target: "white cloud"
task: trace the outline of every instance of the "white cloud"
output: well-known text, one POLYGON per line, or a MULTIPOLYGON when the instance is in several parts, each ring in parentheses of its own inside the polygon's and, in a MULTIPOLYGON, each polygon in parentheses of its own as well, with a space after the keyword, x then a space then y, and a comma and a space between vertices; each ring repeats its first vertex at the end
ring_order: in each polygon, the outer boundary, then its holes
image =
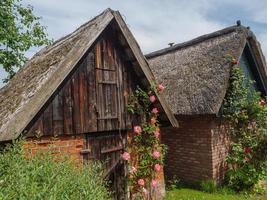
POLYGON ((246 0, 246 4, 247 9, 251 14, 252 20, 255 22, 266 24, 267 24, 267 1, 265 0, 256 0, 252 2, 251 0, 246 0))
POLYGON ((144 52, 149 52, 161 48, 166 47, 169 42, 181 42, 205 33, 213 31, 222 27, 220 23, 205 18, 205 16, 212 7, 209 0, 189 1, 165 1, 149 0, 145 2, 140 0, 134 1, 118 1, 114 0, 108 1, 103 0, 95 1, 78 0, 74 1, 69 0, 59 1, 50 0, 42 1, 37 1, 31 0, 29 2, 43 18, 44 23, 48 26, 49 35, 56 39, 72 31, 80 25, 101 12, 108 7, 110 7, 121 12, 130 28, 144 52))
MULTIPOLYGON (((264 23, 267 24, 267 5, 266 6, 254 13, 253 18, 256 22, 264 23)), ((267 1, 265 2, 267 3, 267 1)))

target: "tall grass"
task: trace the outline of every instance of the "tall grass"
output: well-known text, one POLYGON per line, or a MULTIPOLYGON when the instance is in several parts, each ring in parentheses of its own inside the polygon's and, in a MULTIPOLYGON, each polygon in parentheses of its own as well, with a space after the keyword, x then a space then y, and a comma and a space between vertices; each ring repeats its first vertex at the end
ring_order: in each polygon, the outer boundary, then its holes
POLYGON ((64 200, 100 200, 109 199, 110 195, 106 187, 106 183, 101 177, 102 172, 100 164, 93 163, 79 167, 75 166, 75 164, 66 157, 56 161, 52 154, 50 152, 42 153, 40 152, 30 158, 26 156, 21 144, 21 142, 16 142, 12 145, 10 145, 1 152, 0 157, 0 199, 9 200, 64 200))

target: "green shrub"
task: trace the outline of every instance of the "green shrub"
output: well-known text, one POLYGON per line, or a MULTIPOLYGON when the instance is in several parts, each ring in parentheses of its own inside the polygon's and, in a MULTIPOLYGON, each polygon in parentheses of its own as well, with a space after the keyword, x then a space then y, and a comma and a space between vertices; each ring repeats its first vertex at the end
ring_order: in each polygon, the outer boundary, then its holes
POLYGON ((181 181, 175 177, 171 180, 168 180, 166 185, 166 189, 169 190, 173 190, 177 188, 181 188, 183 185, 181 181))
POLYGON ((231 126, 230 133, 231 141, 229 154, 226 160, 228 164, 227 180, 226 181, 228 186, 235 191, 252 190, 259 182, 267 172, 267 111, 266 98, 262 97, 260 93, 255 90, 251 81, 247 80, 243 71, 238 66, 234 66, 232 69, 229 88, 224 101, 223 112, 224 117, 229 121, 231 126))
POLYGON ((220 186, 217 188, 217 192, 218 194, 227 195, 235 195, 236 193, 236 192, 227 186, 220 186))
POLYGON ((212 193, 216 192, 217 190, 217 183, 213 180, 204 180, 206 181, 201 181, 200 185, 200 189, 205 192, 212 193))
POLYGON ((16 142, 12 145, 9 145, 0 155, 0 199, 11 200, 19 199, 20 200, 68 200, 98 200, 109 199, 109 193, 106 188, 106 184, 101 177, 102 172, 100 164, 90 164, 78 167, 71 161, 65 158, 55 161, 55 157, 49 152, 43 153, 40 152, 30 158, 30 159, 25 156, 25 152, 22 148, 21 142, 16 142))

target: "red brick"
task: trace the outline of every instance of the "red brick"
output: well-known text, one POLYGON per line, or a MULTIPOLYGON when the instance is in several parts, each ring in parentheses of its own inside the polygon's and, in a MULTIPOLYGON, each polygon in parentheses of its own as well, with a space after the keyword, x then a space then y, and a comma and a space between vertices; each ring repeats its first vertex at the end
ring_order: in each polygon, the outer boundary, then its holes
POLYGON ((168 151, 166 159, 165 175, 170 179, 174 177, 174 176, 185 181, 194 181, 206 179, 213 179, 219 182, 223 179, 225 172, 224 164, 227 153, 229 141, 226 123, 219 120, 221 119, 211 116, 201 116, 197 117, 178 117, 180 128, 173 128, 169 127, 161 129, 162 136, 162 140, 168 147, 168 151))
POLYGON ((84 140, 83 136, 75 136, 77 137, 69 136, 60 136, 56 138, 48 137, 38 138, 38 140, 31 139, 31 138, 27 139, 27 140, 23 146, 27 151, 34 155, 38 151, 49 151, 56 156, 68 156, 73 160, 81 164, 82 164, 83 160, 83 158, 80 152, 84 147, 84 140))

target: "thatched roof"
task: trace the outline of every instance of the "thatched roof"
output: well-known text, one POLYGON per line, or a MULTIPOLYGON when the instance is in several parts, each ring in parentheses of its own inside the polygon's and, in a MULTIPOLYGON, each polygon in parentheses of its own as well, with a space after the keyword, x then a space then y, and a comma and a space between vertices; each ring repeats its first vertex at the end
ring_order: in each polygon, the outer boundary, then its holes
MULTIPOLYGON (((0 141, 6 141, 16 138, 25 128, 37 113, 43 106, 63 81, 74 68, 79 61, 109 24, 113 23, 121 32, 121 36, 120 40, 125 43, 124 45, 130 53, 134 63, 135 70, 142 76, 143 80, 148 83, 154 80, 153 75, 137 43, 122 18, 119 12, 108 9, 98 16, 83 25, 71 34, 66 36, 40 51, 12 78, 7 85, 0 90, 0 141)), ((163 98, 159 96, 160 103, 173 126, 177 126, 177 122, 174 116, 167 107, 163 98)))
POLYGON ((166 85, 166 99, 173 113, 177 115, 210 114, 218 114, 227 90, 231 64, 226 59, 227 53, 239 60, 246 44, 250 45, 254 55, 264 82, 264 85, 267 86, 267 71, 265 59, 262 53, 260 45, 255 36, 250 30, 242 26, 233 26, 222 30, 196 38, 190 41, 172 46, 146 55, 148 61, 157 81, 162 82, 166 85))

